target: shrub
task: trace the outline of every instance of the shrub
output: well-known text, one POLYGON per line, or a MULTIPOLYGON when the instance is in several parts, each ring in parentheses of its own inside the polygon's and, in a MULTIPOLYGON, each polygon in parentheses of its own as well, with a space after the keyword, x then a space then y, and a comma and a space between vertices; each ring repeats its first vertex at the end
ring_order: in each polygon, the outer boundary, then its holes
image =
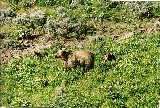
POLYGON ((23 44, 16 40, 5 40, 4 39, 2 47, 3 46, 4 48, 11 49, 20 49, 21 50, 27 48, 28 46, 23 44))
POLYGON ((94 28, 93 25, 88 25, 87 22, 75 19, 74 20, 67 16, 66 11, 65 11, 64 7, 60 7, 58 8, 57 9, 57 14, 58 14, 56 19, 54 19, 48 18, 46 24, 46 30, 45 30, 47 34, 45 35, 49 36, 51 35, 52 37, 60 39, 61 38, 69 39, 72 38, 81 39, 85 37, 89 32, 92 33, 94 28))
POLYGON ((22 0, 7 0, 7 2, 14 4, 14 3, 17 4, 20 2, 22 2, 22 0))
POLYGON ((23 39, 21 38, 25 39, 23 38, 27 39, 32 38, 32 34, 36 32, 36 31, 40 32, 43 31, 43 26, 45 25, 47 17, 45 13, 46 12, 41 11, 43 10, 38 10, 36 11, 32 12, 34 11, 32 11, 28 13, 23 13, 22 15, 18 15, 17 17, 12 20, 16 25, 17 23, 16 27, 17 25, 18 32, 14 34, 15 37, 19 37, 16 39, 23 39), (31 31, 33 32, 30 32, 31 31))
POLYGON ((23 13, 22 15, 18 15, 14 20, 13 18, 13 22, 15 22, 19 24, 25 25, 29 24, 28 25, 30 24, 30 26, 32 22, 33 23, 39 26, 43 26, 46 22, 46 18, 47 19, 44 11, 40 10, 35 10, 29 13, 23 13))
POLYGON ((15 12, 11 9, 9 8, 5 9, 1 9, 0 7, 0 17, 4 18, 8 17, 12 17, 16 16, 15 12))
POLYGON ((154 16, 152 12, 157 6, 153 4, 155 3, 153 2, 149 2, 140 1, 136 2, 125 2, 126 7, 127 5, 126 9, 134 15, 132 16, 139 19, 143 18, 147 18, 145 17, 150 18, 154 16))
POLYGON ((2 25, 7 23, 11 23, 14 16, 15 18, 16 14, 13 9, 9 8, 5 9, 0 8, 0 19, 1 23, 0 26, 2 23, 2 25))

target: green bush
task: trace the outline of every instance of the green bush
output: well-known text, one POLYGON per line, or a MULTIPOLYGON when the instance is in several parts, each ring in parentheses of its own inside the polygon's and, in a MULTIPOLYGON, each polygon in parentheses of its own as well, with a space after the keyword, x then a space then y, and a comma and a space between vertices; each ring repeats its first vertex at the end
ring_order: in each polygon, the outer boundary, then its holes
POLYGON ((86 35, 91 34, 94 32, 95 28, 94 28, 93 24, 90 24, 86 21, 81 20, 77 19, 73 19, 72 17, 69 17, 65 9, 65 8, 60 6, 60 7, 57 8, 57 15, 56 19, 53 19, 49 17, 47 20, 45 30, 47 36, 51 36, 52 38, 61 39, 59 38, 63 39, 61 38, 69 39, 73 38, 80 39, 86 38, 86 35))
POLYGON ((157 16, 159 13, 159 7, 160 3, 158 2, 145 2, 141 1, 139 2, 126 2, 125 1, 126 7, 127 5, 126 10, 129 10, 133 15, 133 17, 140 19, 146 18, 150 18, 157 17, 157 16))

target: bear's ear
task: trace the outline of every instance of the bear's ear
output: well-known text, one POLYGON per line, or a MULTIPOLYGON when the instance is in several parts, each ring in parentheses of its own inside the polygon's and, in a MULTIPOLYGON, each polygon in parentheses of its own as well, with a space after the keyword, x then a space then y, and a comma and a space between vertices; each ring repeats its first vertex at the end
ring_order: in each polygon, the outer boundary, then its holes
POLYGON ((66 50, 62 51, 61 55, 63 60, 67 61, 69 57, 69 55, 73 52, 69 50, 70 51, 64 51, 66 50))

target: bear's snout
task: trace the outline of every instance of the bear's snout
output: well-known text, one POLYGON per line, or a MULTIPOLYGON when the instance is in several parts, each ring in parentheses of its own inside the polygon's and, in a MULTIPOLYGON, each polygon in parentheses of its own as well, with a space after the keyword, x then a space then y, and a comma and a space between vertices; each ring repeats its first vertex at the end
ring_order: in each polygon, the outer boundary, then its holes
POLYGON ((58 56, 56 55, 53 56, 56 58, 58 58, 58 56))
POLYGON ((58 58, 59 58, 57 54, 58 53, 53 53, 53 57, 58 58))
POLYGON ((56 58, 61 58, 56 54, 52 55, 56 58))

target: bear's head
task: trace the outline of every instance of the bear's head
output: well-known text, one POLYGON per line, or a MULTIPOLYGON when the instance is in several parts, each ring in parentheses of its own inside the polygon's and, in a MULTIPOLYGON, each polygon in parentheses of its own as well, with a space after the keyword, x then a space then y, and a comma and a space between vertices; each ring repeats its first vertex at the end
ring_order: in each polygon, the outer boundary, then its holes
POLYGON ((68 59, 68 55, 69 55, 71 51, 68 51, 64 48, 61 49, 63 50, 59 50, 55 55, 55 58, 60 58, 65 61, 69 60, 68 59))

